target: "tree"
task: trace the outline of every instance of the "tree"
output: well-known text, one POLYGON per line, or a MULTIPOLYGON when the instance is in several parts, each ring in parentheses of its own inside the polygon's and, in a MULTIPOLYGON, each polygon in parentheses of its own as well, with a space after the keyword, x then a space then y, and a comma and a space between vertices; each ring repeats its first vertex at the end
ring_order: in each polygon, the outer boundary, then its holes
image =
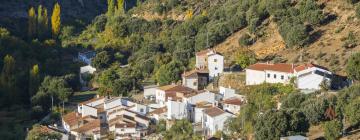
POLYGON ((41 83, 40 74, 38 65, 34 65, 30 71, 29 84, 29 91, 30 97, 36 94, 37 90, 41 83))
POLYGON ((92 65, 96 68, 102 70, 100 69, 104 69, 110 66, 111 62, 110 54, 109 56, 107 52, 108 51, 103 51, 97 54, 96 55, 92 60, 92 65))
POLYGON ((46 7, 44 7, 41 5, 39 5, 38 8, 37 26, 38 32, 38 36, 40 39, 44 39, 46 35, 46 33, 48 29, 48 15, 46 7))
POLYGON ((303 133, 307 132, 310 126, 304 114, 298 110, 290 109, 291 110, 270 111, 267 112, 260 117, 256 120, 255 129, 255 137, 257 140, 270 139, 278 139, 282 136, 292 135, 298 133, 303 133))
POLYGON ((337 140, 341 135, 341 131, 342 125, 340 121, 336 120, 332 120, 332 121, 325 122, 324 127, 324 131, 326 140, 337 140))
POLYGON ((108 18, 113 17, 115 12, 115 4, 114 0, 107 0, 108 7, 107 12, 106 14, 108 18))
POLYGON ((50 129, 45 126, 42 126, 37 124, 35 125, 34 125, 32 129, 28 132, 28 134, 26 138, 26 140, 50 140, 48 139, 57 140, 61 140, 62 135, 50 129))
POLYGON ((250 35, 246 34, 244 35, 242 35, 239 39, 239 44, 243 46, 248 46, 252 44, 253 42, 253 41, 250 35))
POLYGON ((235 57, 235 63, 239 65, 240 65, 241 68, 244 69, 250 65, 256 63, 256 56, 254 52, 248 49, 241 49, 237 51, 235 55, 236 59, 235 57))
POLYGON ((72 90, 64 79, 60 77, 54 77, 46 76, 41 84, 38 91, 35 96, 32 97, 32 103, 36 105, 41 105, 44 109, 48 109, 51 105, 52 99, 55 105, 56 104, 60 101, 64 104, 68 99, 72 92, 72 90))
POLYGON ((360 109, 359 111, 360 105, 360 97, 358 97, 356 98, 351 100, 351 101, 345 108, 345 113, 346 119, 351 125, 355 126, 360 123, 360 109))
POLYGON ((182 73, 183 67, 181 63, 177 61, 173 61, 165 65, 163 65, 161 66, 156 73, 156 79, 158 83, 162 85, 169 84, 172 82, 178 82, 176 81, 180 80, 180 74, 182 73))
POLYGON ((193 128, 191 123, 188 121, 184 119, 181 120, 177 120, 169 130, 165 132, 164 137, 165 140, 174 140, 172 139, 180 140, 184 140, 188 139, 199 140, 202 138, 194 134, 193 128))
POLYGON ((305 101, 301 104, 302 108, 301 109, 304 113, 311 124, 317 124, 321 121, 325 120, 325 113, 328 106, 326 100, 321 98, 320 99, 314 98, 312 98, 305 101))
POLYGON ((121 15, 125 14, 125 7, 126 9, 125 4, 125 0, 117 0, 118 4, 117 2, 117 7, 116 11, 117 15, 121 15))
POLYGON ((166 131, 166 121, 162 119, 160 120, 159 121, 156 126, 156 133, 158 133, 158 134, 166 131))
POLYGON ((29 38, 33 38, 36 32, 36 15, 34 7, 31 7, 28 12, 28 18, 29 16, 28 23, 28 36, 29 38))
POLYGON ((349 59, 346 67, 346 71, 348 75, 348 77, 356 81, 360 81, 360 53, 355 53, 357 54, 353 54, 349 59))
POLYGON ((51 19, 52 28, 52 32, 55 38, 56 37, 57 37, 60 32, 61 22, 61 9, 59 3, 56 3, 54 6, 54 7, 51 19))
POLYGON ((307 99, 307 95, 300 93, 292 93, 288 95, 282 100, 281 108, 300 108, 302 103, 307 99))

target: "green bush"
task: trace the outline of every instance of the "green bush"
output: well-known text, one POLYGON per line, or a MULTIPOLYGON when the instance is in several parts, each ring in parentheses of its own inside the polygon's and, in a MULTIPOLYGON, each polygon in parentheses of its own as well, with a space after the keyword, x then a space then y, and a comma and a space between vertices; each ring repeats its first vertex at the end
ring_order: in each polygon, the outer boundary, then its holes
POLYGON ((325 122, 324 127, 324 131, 326 140, 336 140, 341 136, 341 132, 342 126, 341 122, 337 120, 333 120, 331 121, 325 122))
POLYGON ((253 40, 250 35, 246 34, 242 35, 239 39, 239 44, 243 46, 248 46, 253 44, 253 40))

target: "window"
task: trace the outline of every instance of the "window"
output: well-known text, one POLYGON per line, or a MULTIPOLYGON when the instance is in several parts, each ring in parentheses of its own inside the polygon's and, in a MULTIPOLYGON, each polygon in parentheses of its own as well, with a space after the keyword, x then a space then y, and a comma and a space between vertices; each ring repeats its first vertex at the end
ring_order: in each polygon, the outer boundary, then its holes
POLYGON ((275 80, 277 76, 275 75, 277 74, 274 74, 274 78, 275 80))
POLYGON ((195 82, 194 81, 193 86, 197 86, 197 82, 195 82))
POLYGON ((283 80, 284 79, 284 75, 281 75, 281 79, 283 80))
POLYGON ((270 78, 270 74, 267 74, 267 77, 270 78))
POLYGON ((140 112, 144 112, 144 109, 142 108, 141 107, 140 112))
POLYGON ((216 68, 215 66, 215 70, 218 70, 217 66, 216 68))
POLYGON ((100 119, 102 119, 102 116, 100 116, 100 119))
POLYGON ((214 62, 217 62, 217 59, 214 59, 214 62))
POLYGON ((121 129, 121 131, 124 131, 124 129, 121 129))

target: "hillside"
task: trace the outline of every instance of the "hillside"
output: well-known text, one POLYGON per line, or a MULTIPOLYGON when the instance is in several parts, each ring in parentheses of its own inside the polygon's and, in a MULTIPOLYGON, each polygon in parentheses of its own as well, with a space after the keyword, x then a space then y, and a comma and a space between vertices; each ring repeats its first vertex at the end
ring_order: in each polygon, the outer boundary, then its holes
MULTIPOLYGON (((300 49, 294 49, 286 48, 284 41, 278 31, 278 28, 272 19, 264 21, 262 29, 263 28, 265 35, 257 40, 254 44, 249 46, 250 49, 254 51, 259 59, 263 59, 267 57, 275 56, 281 58, 282 62, 297 63, 313 62, 328 67, 333 71, 344 76, 344 68, 347 59, 352 53, 360 51, 360 47, 356 47, 349 49, 343 47, 345 37, 352 31, 355 35, 356 39, 360 39, 358 37, 360 29, 359 19, 355 17, 355 10, 354 6, 349 4, 345 1, 341 0, 335 0, 329 1, 323 0, 318 2, 324 4, 324 13, 337 17, 334 20, 327 24, 316 28, 311 32, 318 33, 318 36, 316 40, 308 46, 300 49), (302 55, 302 61, 300 58, 302 55)), ((238 40, 242 34, 250 32, 246 29, 243 29, 234 33, 223 42, 215 46, 217 50, 229 56, 233 56, 232 52, 238 48, 245 47, 239 45, 238 40)))

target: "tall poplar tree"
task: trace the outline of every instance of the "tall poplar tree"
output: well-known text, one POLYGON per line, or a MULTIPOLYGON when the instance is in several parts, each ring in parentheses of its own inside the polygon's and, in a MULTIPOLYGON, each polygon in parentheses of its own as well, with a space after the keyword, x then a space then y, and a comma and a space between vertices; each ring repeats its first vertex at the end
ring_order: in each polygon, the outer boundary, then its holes
POLYGON ((54 6, 54 7, 51 19, 52 28, 52 32, 54 37, 57 37, 60 31, 61 21, 61 16, 60 18, 61 10, 60 6, 57 2, 54 6))
POLYGON ((29 38, 33 38, 36 33, 36 15, 34 7, 31 7, 28 12, 28 36, 29 38))
POLYGON ((115 4, 114 0, 107 0, 108 6, 107 15, 108 17, 112 17, 114 15, 115 11, 115 4))
POLYGON ((116 11, 117 15, 121 15, 125 14, 125 3, 124 2, 126 1, 122 0, 118 0, 117 7, 116 11))
POLYGON ((41 83, 40 78, 40 73, 38 65, 34 65, 30 71, 29 84, 29 93, 30 97, 36 94, 37 90, 41 83))

